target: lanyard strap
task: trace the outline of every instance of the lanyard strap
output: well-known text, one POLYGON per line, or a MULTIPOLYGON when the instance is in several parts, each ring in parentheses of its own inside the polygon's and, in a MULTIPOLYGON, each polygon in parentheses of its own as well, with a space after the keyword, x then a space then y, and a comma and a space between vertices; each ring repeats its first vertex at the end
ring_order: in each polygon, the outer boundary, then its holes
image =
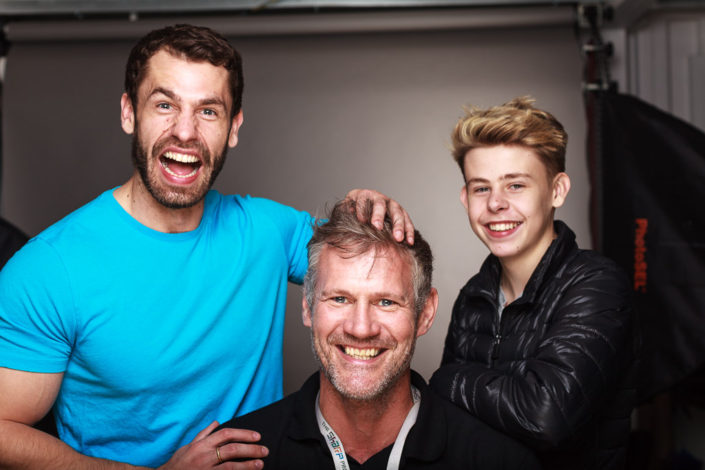
MULTIPOLYGON (((395 441, 390 454, 387 466, 387 470, 398 470, 400 464, 403 447, 407 436, 416 421, 420 405, 420 391, 412 385, 411 390, 414 404, 405 419, 395 441)), ((327 444, 334 462, 336 470, 348 470, 350 469, 342 443, 333 429, 325 420, 320 410, 319 401, 319 394, 316 398, 315 405, 315 410, 320 432, 323 436, 327 444)))

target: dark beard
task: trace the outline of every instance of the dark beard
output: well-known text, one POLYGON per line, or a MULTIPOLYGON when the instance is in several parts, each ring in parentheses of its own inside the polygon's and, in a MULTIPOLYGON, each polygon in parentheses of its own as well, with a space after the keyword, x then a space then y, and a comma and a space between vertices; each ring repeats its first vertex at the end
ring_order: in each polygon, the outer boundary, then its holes
MULTIPOLYGON (((175 144, 182 148, 197 148, 201 154, 204 164, 212 163, 212 170, 206 185, 199 188, 193 194, 179 193, 175 196, 173 191, 166 191, 160 188, 155 188, 149 178, 147 153, 140 140, 138 123, 135 118, 135 125, 131 148, 131 154, 133 165, 138 171, 143 184, 153 198, 162 206, 172 209, 181 209, 191 207, 201 202, 214 183, 224 165, 227 151, 227 139, 220 152, 211 158, 211 154, 206 147, 199 143, 193 144, 185 144, 174 138, 163 141, 157 141, 152 148, 152 154, 155 159, 154 165, 160 165, 158 156, 163 148, 171 144, 175 144)), ((229 136, 230 128, 227 130, 229 136)))

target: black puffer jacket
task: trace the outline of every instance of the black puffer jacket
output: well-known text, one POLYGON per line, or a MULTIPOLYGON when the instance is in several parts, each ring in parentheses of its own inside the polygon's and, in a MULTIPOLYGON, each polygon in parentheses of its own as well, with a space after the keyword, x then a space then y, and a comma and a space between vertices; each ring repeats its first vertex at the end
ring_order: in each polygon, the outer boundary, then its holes
POLYGON ((556 237, 526 285, 523 295, 506 307, 498 322, 497 303, 501 267, 497 258, 491 255, 485 261, 480 272, 465 285, 455 303, 445 345, 441 368, 432 376, 431 385, 441 394, 497 429, 524 442, 534 449, 546 469, 615 469, 624 467, 631 412, 634 404, 634 335, 629 285, 625 276, 615 263, 592 251, 578 249, 573 232, 562 222, 555 221, 556 237))

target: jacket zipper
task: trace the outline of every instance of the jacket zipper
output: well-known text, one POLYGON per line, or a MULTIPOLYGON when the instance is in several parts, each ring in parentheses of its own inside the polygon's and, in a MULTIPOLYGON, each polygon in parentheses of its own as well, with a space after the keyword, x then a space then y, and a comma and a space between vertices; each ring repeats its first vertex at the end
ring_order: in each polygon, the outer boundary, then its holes
POLYGON ((500 334, 496 334, 492 348, 490 367, 492 367, 495 360, 499 359, 499 352, 501 340, 501 336, 500 334))
POLYGON ((494 341, 492 346, 490 363, 490 367, 492 367, 494 363, 499 357, 500 346, 502 338, 501 333, 501 316, 497 313, 497 319, 495 323, 496 326, 495 331, 494 341))

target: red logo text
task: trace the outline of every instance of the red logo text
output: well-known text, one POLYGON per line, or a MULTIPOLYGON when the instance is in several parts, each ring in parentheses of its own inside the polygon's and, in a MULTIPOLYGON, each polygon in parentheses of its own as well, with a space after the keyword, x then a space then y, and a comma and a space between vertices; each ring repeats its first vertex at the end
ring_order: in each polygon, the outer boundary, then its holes
POLYGON ((645 255, 647 250, 645 241, 645 237, 647 233, 648 223, 648 219, 644 218, 635 219, 636 225, 635 230, 634 253, 634 290, 642 293, 646 293, 647 287, 647 264, 645 255))

